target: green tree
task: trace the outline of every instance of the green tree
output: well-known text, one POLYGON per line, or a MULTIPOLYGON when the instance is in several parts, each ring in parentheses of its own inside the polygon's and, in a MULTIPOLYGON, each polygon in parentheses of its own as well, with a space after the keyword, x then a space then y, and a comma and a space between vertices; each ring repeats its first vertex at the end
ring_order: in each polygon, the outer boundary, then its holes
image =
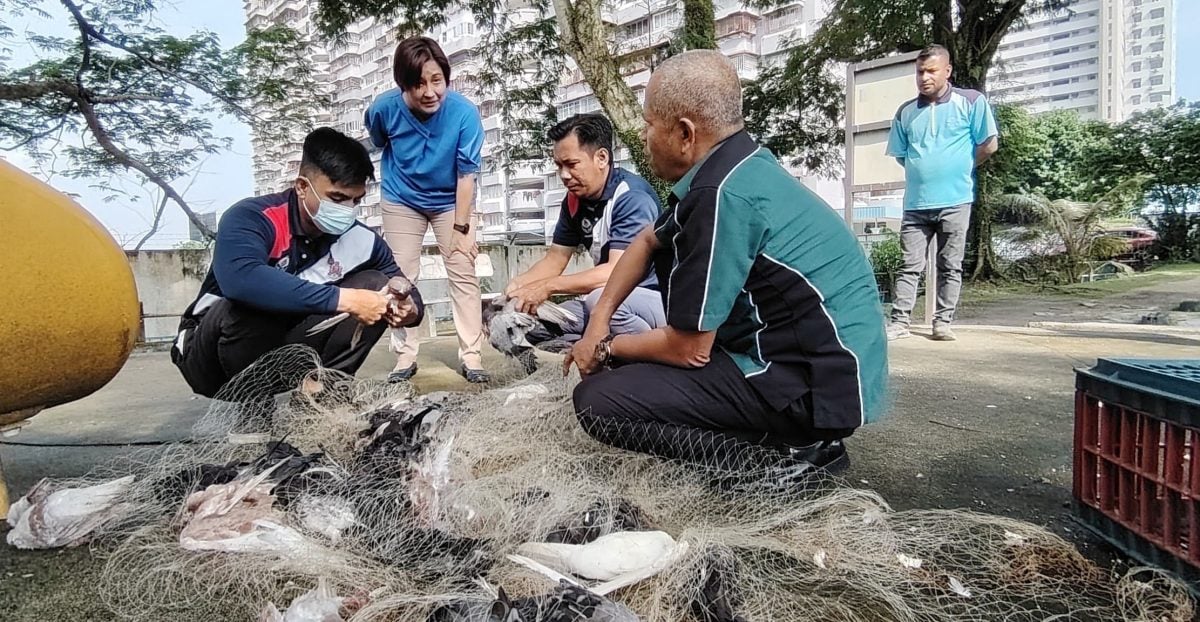
POLYGON ((1200 202, 1200 102, 1180 102, 1170 107, 1157 108, 1135 114, 1125 121, 1108 128, 1103 137, 1107 140, 1091 153, 1087 166, 1099 177, 1111 180, 1121 180, 1140 176, 1144 181, 1142 198, 1145 203, 1159 206, 1169 211, 1184 212, 1189 206, 1200 202))
POLYGON ((1002 198, 1007 195, 1030 194, 1084 202, 1097 201, 1122 180, 1113 181, 1096 175, 1092 165, 1093 154, 1106 148, 1108 141, 1108 128, 1104 123, 1083 121, 1072 111, 1054 111, 1034 116, 1018 106, 1000 104, 993 106, 1003 148, 977 169, 976 236, 978 243, 971 248, 975 256, 973 278, 979 278, 985 266, 997 266, 991 244, 993 226, 1005 215, 1020 216, 1002 208, 1011 201, 1002 198))
MULTIPOLYGON (((41 164, 58 158, 64 176, 95 180, 108 191, 120 192, 105 182, 117 173, 132 172, 159 188, 205 235, 213 235, 172 184, 204 157, 229 147, 230 139, 214 134, 209 112, 214 110, 243 120, 264 136, 289 133, 312 117, 312 102, 295 94, 311 92, 312 80, 302 52, 304 46, 294 31, 279 28, 249 31, 244 44, 224 49, 214 33, 201 31, 183 38, 170 35, 154 25, 156 3, 148 0, 0 0, 0 13, 37 18, 45 25, 33 32, 67 31, 72 35, 22 34, 36 52, 36 59, 20 67, 0 59, 0 148, 22 151, 41 164)), ((0 46, 11 46, 18 35, 0 23, 0 46)))
POLYGON ((1132 194, 1137 192, 1138 180, 1130 179, 1091 202, 1069 200, 1060 198, 1051 200, 1039 193, 1001 195, 993 200, 993 204, 999 209, 1009 210, 1030 220, 1036 227, 1031 231, 1043 238, 1049 235, 1061 242, 1068 282, 1077 282, 1087 269, 1091 259, 1111 257, 1124 247, 1125 242, 1102 235, 1101 220, 1127 210, 1132 194))
MULTIPOLYGON (((747 100, 747 116, 768 146, 810 169, 827 173, 837 168, 844 137, 841 129, 845 94, 837 68, 843 64, 877 59, 899 52, 910 52, 938 42, 949 49, 954 66, 953 83, 962 87, 986 91, 987 79, 1002 37, 1023 18, 1068 7, 1075 0, 831 0, 828 16, 808 40, 792 49, 783 67, 766 70, 752 89, 756 96, 747 100), (782 122, 764 122, 775 108, 784 111, 782 122)), ((999 274, 991 252, 990 227, 983 222, 984 210, 973 211, 971 241, 975 278, 990 278, 999 274)))
POLYGON ((1200 214, 1196 207, 1200 200, 1200 102, 1180 102, 1170 107, 1153 109, 1135 114, 1125 121, 1107 128, 1104 141, 1093 150, 1086 164, 1094 177, 1112 183, 1132 179, 1141 180, 1140 191, 1136 204, 1149 214, 1147 219, 1159 234, 1157 254, 1164 259, 1177 260, 1200 259, 1200 214))

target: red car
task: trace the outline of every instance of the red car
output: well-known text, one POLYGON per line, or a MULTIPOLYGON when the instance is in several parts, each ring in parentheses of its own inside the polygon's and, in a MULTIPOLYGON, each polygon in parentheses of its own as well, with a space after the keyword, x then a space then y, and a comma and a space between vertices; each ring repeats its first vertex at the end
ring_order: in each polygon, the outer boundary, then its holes
POLYGON ((1121 238, 1125 240, 1129 246, 1129 253, 1135 253, 1147 251, 1154 243, 1157 239, 1157 234, 1152 230, 1144 227, 1130 226, 1125 227, 1117 227, 1106 229, 1101 233, 1103 235, 1121 238))

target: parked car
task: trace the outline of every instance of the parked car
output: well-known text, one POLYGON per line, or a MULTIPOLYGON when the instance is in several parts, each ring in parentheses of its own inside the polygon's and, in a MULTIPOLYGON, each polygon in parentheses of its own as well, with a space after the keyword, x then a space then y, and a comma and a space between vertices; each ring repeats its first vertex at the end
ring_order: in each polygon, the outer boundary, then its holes
POLYGON ((1130 252, 1146 251, 1152 246, 1157 239, 1157 233, 1149 228, 1134 226, 1128 226, 1124 227, 1114 227, 1105 229, 1101 234, 1124 239, 1128 243, 1130 252))
POLYGON ((1124 252, 1117 255, 1111 259, 1128 265, 1137 270, 1143 270, 1149 267, 1152 259, 1151 250, 1157 240, 1157 233, 1151 229, 1137 226, 1110 227, 1103 231, 1102 235, 1119 238, 1126 242, 1127 248, 1124 252))

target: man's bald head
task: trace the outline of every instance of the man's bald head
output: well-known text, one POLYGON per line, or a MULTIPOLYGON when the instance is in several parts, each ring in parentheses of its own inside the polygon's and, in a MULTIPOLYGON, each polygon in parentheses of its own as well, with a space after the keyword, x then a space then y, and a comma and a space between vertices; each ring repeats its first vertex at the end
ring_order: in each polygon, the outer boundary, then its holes
POLYGON ((722 135, 732 134, 743 127, 741 82, 733 66, 723 54, 714 50, 691 50, 669 58, 656 69, 647 90, 646 107, 667 122, 683 118, 691 119, 701 131, 722 135))
POLYGON ((743 128, 741 83, 735 69, 720 52, 711 50, 694 50, 669 58, 655 70, 648 84, 644 112, 645 125, 642 135, 645 142, 650 166, 655 175, 669 181, 678 180, 717 144, 743 128))

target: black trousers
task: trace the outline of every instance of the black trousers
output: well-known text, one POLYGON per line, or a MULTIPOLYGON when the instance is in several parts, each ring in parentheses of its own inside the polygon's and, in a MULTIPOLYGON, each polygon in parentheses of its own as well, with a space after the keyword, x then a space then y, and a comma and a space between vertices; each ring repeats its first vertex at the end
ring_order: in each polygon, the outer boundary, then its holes
MULTIPOLYGON (((361 367, 371 349, 388 328, 385 322, 363 327, 359 342, 352 347, 351 342, 359 322, 349 317, 332 328, 311 336, 305 334, 309 329, 333 314, 296 315, 271 312, 223 299, 212 306, 201 317, 199 323, 189 330, 183 342, 182 352, 177 348, 172 348, 172 359, 188 383, 196 393, 212 398, 228 381, 248 367, 264 354, 285 345, 302 344, 312 347, 319 355, 322 366, 352 375, 361 367)), ((389 278, 379 271, 365 271, 347 277, 339 286, 377 291, 386 285, 389 278)), ((272 387, 277 391, 289 390, 295 386, 272 387)))
POLYGON ((853 433, 854 429, 819 429, 814 427, 809 399, 794 402, 787 411, 778 411, 769 406, 746 380, 734 361, 722 351, 714 349, 710 363, 700 369, 685 369, 657 364, 629 364, 585 378, 574 390, 574 404, 580 424, 592 436, 603 443, 664 458, 689 462, 721 470, 750 471, 776 463, 789 447, 809 445, 815 442, 845 438, 853 433))

